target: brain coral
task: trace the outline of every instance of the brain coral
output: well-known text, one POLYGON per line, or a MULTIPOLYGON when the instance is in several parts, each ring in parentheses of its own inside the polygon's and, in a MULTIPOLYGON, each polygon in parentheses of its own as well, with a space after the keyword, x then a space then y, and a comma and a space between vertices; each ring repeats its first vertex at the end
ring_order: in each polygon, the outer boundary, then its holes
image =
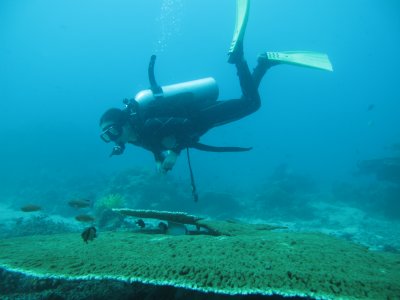
POLYGON ((6 269, 36 276, 71 279, 115 279, 125 281, 136 281, 161 285, 169 285, 191 289, 226 294, 271 294, 307 296, 325 299, 398 299, 400 292, 400 256, 395 254, 387 255, 370 252, 363 247, 322 234, 257 231, 257 234, 232 236, 175 236, 136 234, 127 232, 103 232, 93 243, 83 244, 78 234, 65 234, 42 236, 33 236, 0 240, 0 266, 6 269))

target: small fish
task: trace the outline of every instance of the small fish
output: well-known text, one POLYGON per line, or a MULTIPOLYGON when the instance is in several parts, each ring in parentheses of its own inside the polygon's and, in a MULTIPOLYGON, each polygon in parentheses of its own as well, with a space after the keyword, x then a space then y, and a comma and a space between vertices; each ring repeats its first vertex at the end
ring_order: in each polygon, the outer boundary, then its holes
POLYGON ((42 208, 40 206, 32 204, 28 204, 28 205, 23 206, 19 209, 21 209, 21 211, 26 212, 31 212, 40 211, 42 208))
POLYGON ((79 215, 75 217, 76 220, 80 222, 92 222, 96 219, 92 216, 83 214, 84 215, 79 215))
POLYGON ((84 208, 86 208, 90 206, 91 205, 91 201, 87 199, 74 199, 68 202, 69 207, 70 206, 77 209, 84 208))
POLYGON ((97 231, 95 227, 93 226, 92 226, 84 229, 84 230, 81 234, 81 236, 84 242, 87 243, 89 242, 87 241, 93 241, 97 236, 97 231))
POLYGON ((166 233, 168 229, 168 225, 167 224, 163 222, 159 222, 158 227, 164 235, 166 233))
POLYGON ((145 228, 145 224, 143 220, 141 219, 137 219, 139 220, 135 221, 135 225, 136 223, 140 228, 144 229, 142 228, 145 228))

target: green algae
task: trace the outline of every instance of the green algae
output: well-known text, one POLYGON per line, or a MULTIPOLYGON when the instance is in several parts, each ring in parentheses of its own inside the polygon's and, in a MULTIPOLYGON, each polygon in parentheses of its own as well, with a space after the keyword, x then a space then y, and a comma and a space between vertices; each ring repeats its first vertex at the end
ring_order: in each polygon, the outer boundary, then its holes
POLYGON ((227 294, 273 294, 306 296, 329 299, 335 298, 346 299, 398 299, 400 294, 400 255, 369 252, 366 248, 322 234, 257 231, 258 234, 230 236, 173 236, 147 235, 124 232, 103 232, 93 243, 83 244, 79 234, 63 234, 44 236, 33 236, 0 240, 0 266, 9 270, 46 278, 87 279, 113 279, 174 286, 197 290, 227 294))

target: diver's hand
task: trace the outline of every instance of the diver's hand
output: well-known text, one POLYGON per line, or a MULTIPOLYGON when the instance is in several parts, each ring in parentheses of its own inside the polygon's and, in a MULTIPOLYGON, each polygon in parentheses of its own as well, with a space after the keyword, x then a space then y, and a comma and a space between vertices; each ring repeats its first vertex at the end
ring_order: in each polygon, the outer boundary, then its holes
POLYGON ((123 144, 118 144, 114 146, 112 151, 110 155, 109 156, 111 157, 115 155, 119 155, 123 154, 123 153, 125 149, 125 145, 123 144))
POLYGON ((161 166, 161 172, 165 173, 171 170, 175 164, 178 156, 178 154, 171 150, 169 150, 166 152, 166 156, 161 166))

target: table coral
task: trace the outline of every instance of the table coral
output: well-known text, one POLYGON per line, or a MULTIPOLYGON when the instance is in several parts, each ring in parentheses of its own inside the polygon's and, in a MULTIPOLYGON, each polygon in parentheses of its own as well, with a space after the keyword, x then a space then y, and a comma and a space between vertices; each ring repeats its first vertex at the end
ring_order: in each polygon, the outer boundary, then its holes
POLYGON ((83 244, 78 234, 65 234, 23 237, 0 240, 0 266, 9 270, 46 278, 87 279, 111 279, 131 282, 136 281, 158 285, 168 285, 195 290, 225 294, 260 294, 267 295, 276 294, 288 296, 306 296, 325 299, 339 298, 352 299, 396 299, 400 294, 400 256, 396 254, 386 254, 370 252, 365 248, 346 241, 320 234, 279 232, 256 230, 252 235, 220 236, 167 236, 136 234, 125 232, 103 232, 93 243, 83 244))

